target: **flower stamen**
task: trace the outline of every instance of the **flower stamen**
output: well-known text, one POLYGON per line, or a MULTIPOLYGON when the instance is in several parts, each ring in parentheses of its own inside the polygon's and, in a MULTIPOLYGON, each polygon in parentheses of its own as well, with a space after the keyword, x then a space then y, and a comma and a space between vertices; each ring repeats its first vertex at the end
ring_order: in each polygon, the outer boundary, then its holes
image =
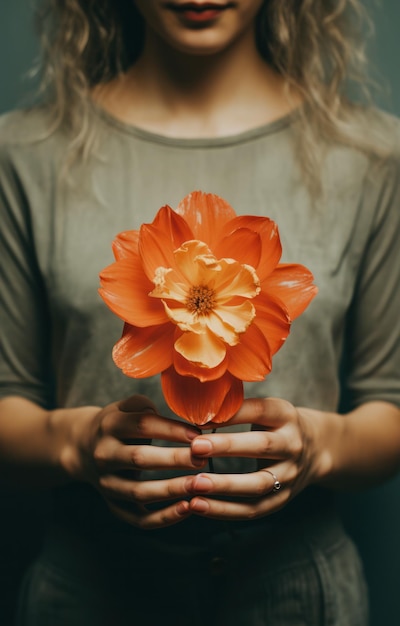
POLYGON ((191 286, 185 305, 188 311, 197 315, 207 315, 212 312, 216 304, 216 295, 214 290, 205 285, 191 286))

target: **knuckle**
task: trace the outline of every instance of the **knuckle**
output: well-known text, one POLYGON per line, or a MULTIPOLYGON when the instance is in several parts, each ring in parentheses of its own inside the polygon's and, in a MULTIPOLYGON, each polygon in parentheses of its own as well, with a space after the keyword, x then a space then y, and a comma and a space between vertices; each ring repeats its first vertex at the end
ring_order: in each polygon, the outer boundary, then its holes
POLYGON ((282 416, 283 417, 288 421, 296 421, 297 419, 297 411, 293 404, 292 404, 288 401, 284 399, 278 399, 277 401, 280 412, 282 416))
POLYGON ((162 526, 167 525, 169 524, 171 520, 169 515, 165 512, 162 512, 160 516, 160 522, 162 526))
POLYGON ((182 490, 179 489, 177 484, 173 481, 172 481, 168 483, 167 488, 167 493, 168 497, 175 497, 180 494, 180 491, 182 490))
POLYGON ((167 430, 172 439, 177 441, 182 434, 181 427, 181 425, 179 425, 171 419, 167 425, 167 430))
POLYGON ((261 398, 258 398, 254 399, 255 405, 255 410, 256 414, 260 416, 261 420, 264 418, 268 411, 268 409, 269 399, 260 397, 261 398))
POLYGON ((115 427, 115 414, 110 412, 105 414, 99 425, 99 429, 101 434, 106 435, 112 433, 115 427))
POLYGON ((170 526, 176 523, 179 519, 175 509, 174 511, 170 508, 163 510, 160 515, 157 519, 157 527, 165 527, 170 526))
POLYGON ((139 529, 144 530, 151 530, 160 527, 163 523, 153 518, 148 516, 147 514, 142 514, 144 515, 138 516, 136 524, 135 524, 139 529))
POLYGON ((62 466, 67 472, 69 474, 74 477, 79 475, 79 472, 81 468, 81 463, 79 458, 75 450, 72 446, 66 446, 60 455, 60 462, 62 466))
POLYGON ((223 443, 226 454, 227 452, 228 454, 232 452, 234 447, 234 441, 231 435, 227 434, 226 433, 223 443))
POLYGON ((131 483, 128 490, 128 498, 133 501, 141 503, 145 501, 146 499, 144 496, 143 491, 138 483, 131 483))
POLYGON ((135 468, 141 468, 145 467, 145 457, 141 446, 136 446, 138 447, 133 447, 130 451, 129 458, 131 465, 135 468))
POLYGON ((100 476, 98 479, 98 484, 102 491, 109 494, 110 490, 109 480, 108 476, 104 475, 105 476, 100 476))
POLYGON ((173 464, 176 466, 180 465, 182 463, 181 459, 181 455, 180 450, 174 450, 172 454, 172 456, 173 464))
POLYGON ((272 446, 271 439, 267 434, 264 434, 263 437, 262 446, 261 444, 260 454, 263 456, 268 457, 271 451, 272 446))
POLYGON ((146 516, 144 512, 136 513, 132 512, 120 507, 113 503, 113 501, 106 498, 106 503, 111 512, 118 518, 127 523, 131 525, 140 529, 145 529, 148 527, 146 523, 146 516))
POLYGON ((247 512, 246 514, 246 518, 249 522, 250 521, 257 519, 261 516, 261 514, 259 510, 256 506, 252 506, 247 512))
POLYGON ((287 469, 285 479, 285 485, 287 486, 292 483, 294 483, 299 476, 300 475, 300 471, 299 467, 295 464, 291 464, 289 468, 287 469))
POLYGON ((104 444, 100 444, 96 445, 93 451, 93 458, 96 465, 97 466, 101 468, 104 467, 109 459, 106 448, 105 448, 104 444))
POLYGON ((297 434, 291 437, 290 440, 289 445, 289 449, 292 454, 295 458, 300 458, 303 452, 303 443, 302 439, 298 433, 297 434))
POLYGON ((134 521, 134 526, 135 526, 140 529, 146 529, 150 527, 149 523, 146 518, 145 516, 141 515, 137 516, 135 516, 134 521))
POLYGON ((135 417, 135 429, 138 437, 140 438, 145 437, 148 433, 147 423, 148 421, 145 415, 142 414, 135 417))
POLYGON ((261 475, 257 477, 257 481, 255 485, 254 494, 257 497, 262 497, 268 494, 270 490, 271 486, 270 485, 270 481, 266 472, 262 472, 261 475))
POLYGON ((190 448, 177 448, 173 450, 172 456, 174 465, 180 467, 192 466, 190 458, 190 448))

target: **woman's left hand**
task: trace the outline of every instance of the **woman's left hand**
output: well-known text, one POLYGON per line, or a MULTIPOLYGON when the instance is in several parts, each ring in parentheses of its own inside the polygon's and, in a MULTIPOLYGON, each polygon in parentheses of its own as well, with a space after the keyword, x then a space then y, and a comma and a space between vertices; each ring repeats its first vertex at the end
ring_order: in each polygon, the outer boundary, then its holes
POLYGON ((319 445, 320 440, 321 412, 308 409, 296 408, 287 401, 275 398, 245 400, 241 409, 225 426, 252 423, 252 430, 247 432, 220 432, 201 435, 195 438, 191 444, 193 455, 206 458, 215 457, 244 457, 257 459, 259 470, 251 473, 235 474, 202 473, 193 477, 191 490, 194 495, 190 502, 190 511, 210 518, 230 520, 244 520, 253 519, 274 513, 285 505, 298 493, 308 485, 316 481, 321 474, 323 465, 327 462, 326 453, 319 445), (224 495, 223 501, 217 498, 224 495))

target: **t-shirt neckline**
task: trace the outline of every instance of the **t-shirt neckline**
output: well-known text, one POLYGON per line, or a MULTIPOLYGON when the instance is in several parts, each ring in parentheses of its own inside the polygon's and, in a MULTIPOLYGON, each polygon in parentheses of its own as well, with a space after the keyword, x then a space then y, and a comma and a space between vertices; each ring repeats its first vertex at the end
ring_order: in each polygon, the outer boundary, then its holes
POLYGON ((106 124, 113 127, 126 135, 129 135, 145 141, 171 146, 192 148, 199 147, 221 147, 243 143, 259 137, 270 135, 286 128, 298 117, 299 113, 298 109, 295 109, 283 116, 275 120, 239 133, 226 136, 215 137, 187 138, 164 135, 133 125, 127 123, 115 117, 101 106, 93 105, 93 110, 96 116, 100 118, 106 124))

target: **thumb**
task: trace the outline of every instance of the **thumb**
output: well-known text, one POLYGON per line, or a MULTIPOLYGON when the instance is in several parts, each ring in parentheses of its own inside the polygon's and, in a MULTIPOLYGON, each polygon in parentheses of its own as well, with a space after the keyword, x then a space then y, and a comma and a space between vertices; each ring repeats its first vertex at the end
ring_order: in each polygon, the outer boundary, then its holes
POLYGON ((139 413, 148 412, 158 414, 156 407, 152 401, 147 397, 143 395, 135 394, 118 402, 117 405, 119 410, 123 412, 132 413, 139 413))

